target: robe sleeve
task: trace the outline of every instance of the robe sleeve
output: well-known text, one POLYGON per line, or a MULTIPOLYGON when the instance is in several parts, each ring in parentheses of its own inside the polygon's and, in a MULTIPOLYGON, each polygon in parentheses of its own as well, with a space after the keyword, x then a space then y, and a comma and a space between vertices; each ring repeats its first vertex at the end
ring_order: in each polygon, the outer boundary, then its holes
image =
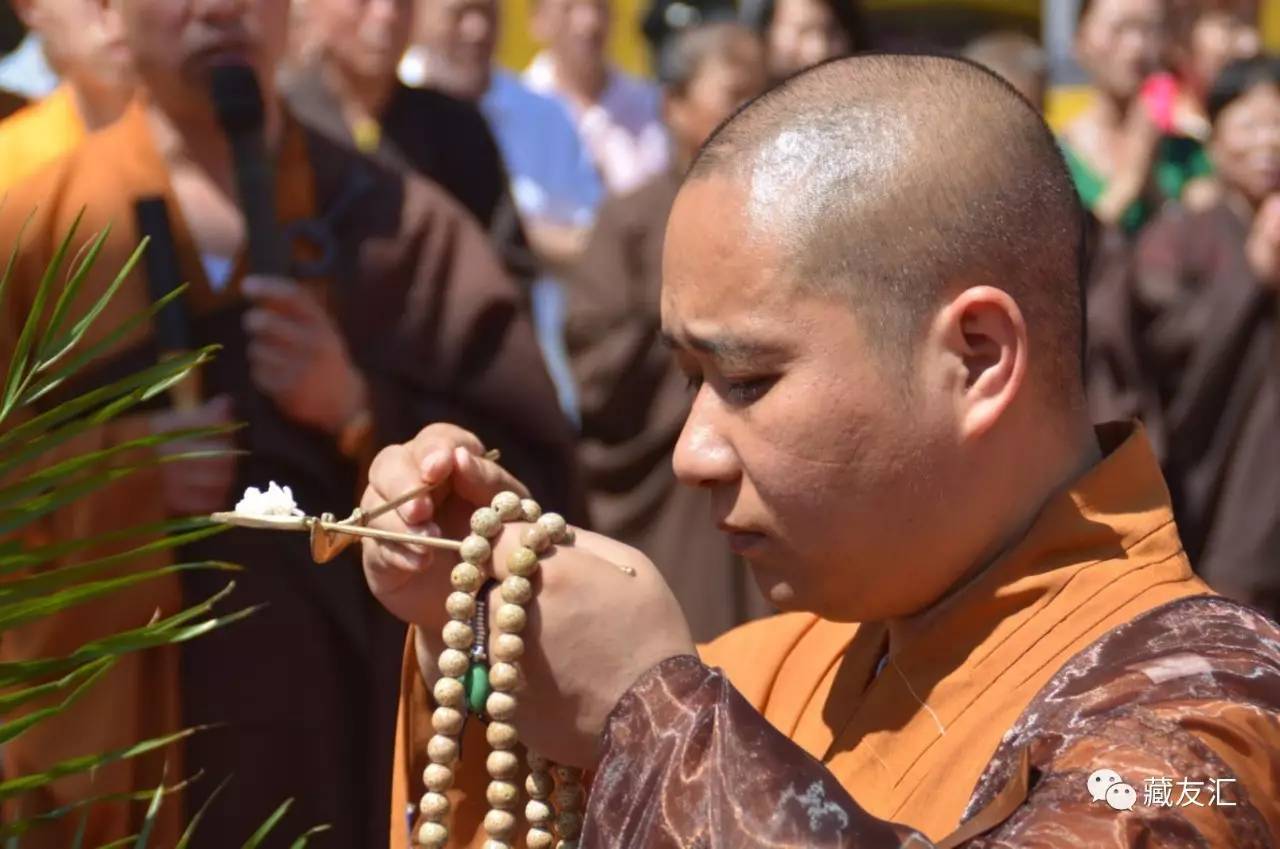
POLYGON ((1146 847, 1271 847, 1280 827, 1275 779, 1280 738, 1280 631, 1257 615, 1214 598, 1199 605, 1174 605, 1132 626, 1116 629, 1072 660, 1041 693, 1012 730, 977 787, 969 815, 957 831, 935 843, 907 827, 877 819, 862 810, 825 767, 779 733, 718 672, 689 657, 672 658, 651 670, 620 700, 607 725, 599 770, 591 789, 582 842, 583 847, 707 847, 839 847, 849 849, 1044 847, 1114 849, 1146 847), (1115 769, 1132 788, 1134 807, 1121 811, 1089 795, 1088 778, 1094 769, 1115 769), (1173 790, 1166 802, 1152 793, 1166 778, 1173 790), (1202 638, 1203 648, 1175 637, 1202 638))

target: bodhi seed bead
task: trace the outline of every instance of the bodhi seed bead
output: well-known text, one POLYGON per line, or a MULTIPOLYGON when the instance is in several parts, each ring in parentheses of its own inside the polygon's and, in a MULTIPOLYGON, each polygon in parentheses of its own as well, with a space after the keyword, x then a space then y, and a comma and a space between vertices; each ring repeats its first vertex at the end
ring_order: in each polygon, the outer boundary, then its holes
POLYGON ((451 620, 445 624, 442 634, 446 646, 450 648, 464 651, 470 648, 474 642, 474 636, 473 629, 467 623, 455 620, 451 620))
POLYGON ((470 662, 467 654, 459 650, 447 647, 440 655, 438 662, 438 668, 442 675, 452 678, 459 678, 467 672, 470 662))
POLYGON ((508 693, 494 692, 487 697, 485 708, 490 718, 497 722, 506 722, 514 718, 517 705, 516 699, 508 693))
POLYGON ((521 535, 520 541, 522 545, 531 549, 536 553, 542 553, 550 547, 551 543, 551 538, 545 529, 539 524, 534 524, 525 528, 521 535))
POLYGON ((492 508, 505 523, 522 517, 521 499, 515 492, 503 491, 494 496, 491 503, 492 508))
POLYGON ((526 605, 532 600, 533 594, 532 585, 528 578, 510 574, 502 583, 502 596, 505 601, 512 604, 526 605))
POLYGON ((475 599, 469 592, 453 591, 446 600, 446 610, 453 619, 468 622, 473 618, 475 610, 475 599))
POLYGON ((461 682, 452 677, 442 677, 435 685, 433 689, 433 696, 437 705, 454 708, 460 708, 465 702, 465 691, 461 682))
POLYGON ((478 566, 488 561, 492 554, 492 548, 488 539, 477 534, 470 534, 462 541, 459 552, 464 561, 478 566))
POLYGON ((489 838, 483 843, 483 849, 514 849, 513 845, 508 841, 489 838))
POLYGON ((531 826, 544 825, 551 822, 554 816, 554 812, 550 806, 544 801, 534 799, 527 802, 525 808, 525 817, 531 826))
POLYGON ((530 828, 526 836, 526 846, 530 849, 550 849, 554 846, 555 840, 554 836, 549 830, 538 828, 530 828))
POLYGON ((579 843, 577 839, 561 839, 556 844, 555 849, 578 849, 579 843))
POLYGON ((445 793, 453 784, 453 770, 448 766, 436 763, 430 763, 426 767, 423 775, 424 783, 429 790, 439 793, 445 793))
POLYGON ((429 741, 427 751, 428 756, 433 763, 450 766, 456 762, 459 750, 458 742, 454 738, 436 733, 429 741))
POLYGON ((544 800, 548 799, 550 794, 554 788, 554 784, 550 776, 544 772, 539 772, 535 771, 530 773, 526 778, 525 787, 528 794, 532 799, 544 800))
POLYGON ((510 723, 495 721, 489 724, 486 730, 486 740, 494 750, 512 749, 518 744, 518 737, 516 729, 510 723))
POLYGON ((441 849, 447 844, 449 837, 447 828, 442 824, 428 821, 422 824, 418 831, 418 843, 427 849, 441 849))
POLYGON ((512 575, 528 578, 537 572, 539 565, 537 554, 531 549, 523 545, 513 550, 508 557, 507 566, 512 575))
POLYGON ((511 812, 500 810, 491 810, 485 815, 484 824, 486 832, 491 836, 500 839, 508 839, 514 836, 516 825, 516 818, 511 812))
POLYGON ((562 785, 555 790, 551 796, 551 802, 557 810, 572 810, 578 807, 582 798, 580 793, 578 785, 562 785))
POLYGON ((472 594, 478 591, 481 585, 481 572, 475 565, 463 562, 454 567, 451 573, 451 583, 455 590, 472 594))
POLYGON ((514 634, 502 633, 492 639, 490 651, 492 657, 498 661, 512 663, 519 660, 522 656, 524 651, 524 640, 519 636, 514 634))
POLYGON ((517 634, 523 630, 527 622, 527 615, 524 609, 518 605, 504 603, 499 607, 496 620, 500 631, 517 634))
POLYGON ((442 706, 435 709, 432 716, 433 729, 439 734, 453 736, 459 734, 463 728, 465 716, 461 711, 455 708, 442 706))
POLYGON ((492 539, 500 533, 502 528, 502 521, 497 512, 490 507, 481 507, 474 512, 471 518, 470 526, 473 532, 488 539, 492 539))
POLYGON ((447 816, 451 808, 451 804, 447 796, 442 793, 430 791, 421 798, 419 809, 423 816, 438 821, 447 816))
POLYGON ((537 772, 544 772, 548 770, 550 766, 550 762, 547 758, 531 751, 527 752, 526 761, 530 770, 537 772))
POLYGON ((512 780, 518 776, 519 768, 519 758, 511 751, 491 751, 486 761, 487 770, 491 778, 499 780, 512 780))
POLYGON ((539 504, 535 501, 531 499, 523 499, 521 502, 521 508, 524 520, 531 523, 536 521, 542 516, 542 510, 539 504))
POLYGON ((498 662, 490 666, 489 677, 491 686, 496 690, 504 692, 513 691, 519 684, 519 672, 516 666, 510 663, 498 662))
POLYGON ((490 807, 506 810, 514 808, 519 800, 519 789, 516 784, 506 781, 490 781, 486 791, 486 797, 490 807))
POLYGON ((562 515, 555 513, 546 513, 537 520, 537 524, 545 531, 553 542, 558 543, 563 540, 568 529, 567 523, 562 515))

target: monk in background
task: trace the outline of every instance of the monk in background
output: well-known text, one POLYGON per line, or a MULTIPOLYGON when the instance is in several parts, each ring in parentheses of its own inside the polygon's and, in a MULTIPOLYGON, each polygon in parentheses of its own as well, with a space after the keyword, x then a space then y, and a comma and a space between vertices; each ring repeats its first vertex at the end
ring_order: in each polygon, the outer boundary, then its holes
MULTIPOLYGON (((1159 468, 1143 430, 1128 423, 1092 426, 1081 378, 1080 205, 1053 136, 1036 111, 997 77, 960 59, 880 55, 822 65, 757 98, 717 131, 697 156, 672 208, 663 255, 662 326, 697 393, 673 457, 680 481, 709 493, 713 520, 730 538, 768 598, 788 613, 735 629, 699 651, 660 571, 640 552, 586 531, 543 555, 522 666, 517 723, 522 742, 555 761, 594 769, 582 846, 901 847, 1271 847, 1280 836, 1280 628, 1260 614, 1212 594, 1188 564, 1159 468), (1162 802, 1145 791, 1158 779, 1199 793, 1162 802)), ((364 568, 376 595, 416 627, 406 663, 394 815, 402 821, 405 801, 421 797, 419 716, 429 716, 451 559, 367 542, 364 568)), ((442 423, 375 459, 366 504, 419 480, 451 480, 453 497, 474 504, 521 483, 474 456, 484 442, 442 423)), ((463 842, 483 802, 484 744, 464 744, 455 774, 453 833, 463 842)), ((379 521, 402 532, 466 510, 446 498, 412 503, 379 521)), ((521 526, 504 531, 492 559, 500 578, 521 526)))
POLYGON ((696 27, 677 35, 659 70, 664 89, 664 109, 673 145, 673 168, 635 191, 606 200, 582 261, 569 278, 566 338, 578 384, 582 418, 580 455, 594 529, 642 550, 657 563, 672 567, 664 576, 679 599, 697 637, 705 640, 769 610, 721 535, 706 522, 708 505, 705 492, 679 487, 671 468, 671 453, 690 405, 687 382, 660 336, 659 300, 663 238, 668 216, 688 164, 706 137, 740 104, 762 92, 766 85, 761 41, 741 25, 722 23, 696 27))
POLYGON ((86 134, 110 124, 121 115, 134 90, 134 76, 117 5, 96 0, 12 0, 16 11, 25 25, 38 34, 50 64, 63 80, 52 94, 21 109, 0 123, 0 191, 74 148, 86 134))
POLYGON ((1280 58, 1269 56, 1228 65, 1206 96, 1213 129, 1208 146, 1222 196, 1203 210, 1172 206, 1143 232, 1127 275, 1108 277, 1090 299, 1090 318, 1097 372, 1092 390, 1099 411, 1141 416, 1150 432, 1169 483, 1182 537, 1193 564, 1214 589, 1280 617, 1280 456, 1274 439, 1280 424, 1280 375, 1276 359, 1280 322, 1280 58))
POLYGON ((534 264, 508 187, 507 174, 497 144, 482 115, 474 106, 438 91, 408 87, 397 80, 396 68, 406 48, 415 13, 413 0, 307 0, 305 25, 313 55, 285 78, 285 94, 292 110, 310 126, 389 167, 415 172, 439 184, 475 217, 487 231, 510 272, 526 285, 534 272, 534 264))
MULTIPOLYGON (((303 126, 281 101, 273 82, 286 38, 288 5, 273 0, 126 0, 120 6, 129 46, 146 93, 116 122, 14 189, 0 212, 0 243, 18 248, 0 349, 10 352, 50 255, 81 211, 85 215, 76 247, 109 225, 113 228, 71 317, 99 296, 140 242, 134 204, 143 198, 163 200, 178 266, 171 281, 151 279, 143 264, 126 280, 83 344, 89 346, 151 302, 155 282, 192 281, 182 301, 191 346, 222 345, 216 359, 200 373, 204 391, 193 409, 155 399, 155 408, 89 433, 67 451, 106 449, 157 432, 245 421, 237 440, 172 445, 167 452, 239 447, 248 454, 153 465, 50 516, 44 530, 51 539, 68 539, 232 507, 246 486, 285 482, 307 512, 346 515, 355 505, 363 472, 378 446, 407 438, 427 419, 462 420, 486 433, 511 464, 548 492, 547 501, 574 512, 572 436, 541 363, 520 293, 506 276, 474 219, 431 183, 387 169, 303 126), (250 274, 231 151, 208 94, 209 75, 222 64, 251 68, 261 88, 280 226, 307 237, 292 244, 290 276, 250 274)), ((354 549, 323 569, 313 565, 305 538, 237 529, 183 548, 180 560, 243 563, 228 610, 266 605, 244 622, 177 647, 144 654, 99 685, 92 697, 5 747, 6 773, 16 775, 71 757, 111 749, 185 726, 213 726, 169 758, 168 780, 203 775, 181 800, 189 816, 224 778, 232 778, 191 845, 219 849, 239 845, 288 797, 296 803, 267 846, 274 849, 315 824, 332 826, 310 845, 338 849, 386 844, 385 815, 403 627, 380 609, 363 584, 354 549)), ((88 639, 139 625, 224 589, 228 575, 202 571, 164 578, 5 636, 6 661, 68 653, 88 639)), ((160 758, 113 772, 75 777, 46 798, 17 800, 43 810, 96 794, 156 787, 161 777, 160 758)), ((68 393, 94 387, 156 362, 162 340, 145 324, 104 353, 68 393)), ((145 804, 95 807, 86 843, 100 846, 138 831, 145 804)), ((76 823, 74 816, 24 844, 38 849, 68 849, 76 823)), ((173 816, 154 840, 172 847, 181 822, 173 816)), ((164 566, 165 554, 130 566, 164 566)))

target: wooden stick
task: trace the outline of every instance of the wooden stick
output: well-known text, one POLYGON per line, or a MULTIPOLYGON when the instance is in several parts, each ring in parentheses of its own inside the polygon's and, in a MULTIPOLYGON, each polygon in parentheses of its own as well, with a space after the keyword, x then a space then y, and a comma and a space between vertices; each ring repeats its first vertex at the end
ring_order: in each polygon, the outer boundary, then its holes
MULTIPOLYGON (((430 484, 425 484, 367 511, 356 510, 351 516, 339 524, 348 525, 354 524, 362 525, 414 499, 422 496, 438 487, 443 481, 430 484)), ((500 458, 500 451, 494 448, 483 455, 486 460, 495 461, 500 458)))
POLYGON ((328 522, 316 520, 315 525, 326 531, 358 537, 367 537, 387 541, 426 546, 457 551, 461 548, 461 543, 453 540, 428 536, 393 532, 338 522, 328 522))

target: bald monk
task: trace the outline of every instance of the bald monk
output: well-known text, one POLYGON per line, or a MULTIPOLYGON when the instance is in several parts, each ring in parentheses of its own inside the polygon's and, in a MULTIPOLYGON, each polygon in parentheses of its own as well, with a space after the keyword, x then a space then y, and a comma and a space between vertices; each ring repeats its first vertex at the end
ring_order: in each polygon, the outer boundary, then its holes
POLYGON ((50 65, 62 77, 62 83, 52 94, 21 109, 0 123, 0 191, 7 188, 73 148, 85 135, 118 119, 133 92, 134 80, 129 55, 123 39, 119 12, 115 5, 97 0, 14 0, 15 10, 23 22, 39 36, 50 65))
MULTIPOLYGON (((144 197, 162 198, 171 226, 180 280, 192 281, 184 300, 191 344, 224 346, 202 375, 203 395, 193 409, 168 405, 162 396, 145 414, 121 418, 67 450, 106 449, 160 431, 247 421, 237 443, 187 441, 170 450, 240 447, 249 455, 154 465, 51 516, 44 531, 49 539, 74 539, 178 516, 230 508, 247 485, 288 484, 305 510, 346 515, 356 504, 359 477, 378 445, 410 438, 423 420, 456 419, 476 428, 554 502, 571 509, 572 441, 515 289, 470 217, 433 185, 384 169, 306 129, 281 105, 271 81, 285 42, 287 4, 271 0, 127 0, 121 6, 128 43, 147 93, 117 122, 12 191, 0 211, 0 243, 19 248, 0 335, 0 361, 7 361, 47 260, 78 214, 85 214, 74 248, 110 225, 111 233, 73 311, 81 311, 104 291, 139 242, 133 204, 144 197), (219 63, 250 63, 263 89, 281 223, 311 235, 294 246, 295 277, 248 275, 230 151, 207 96, 208 73, 219 63)), ((378 608, 359 575, 355 550, 323 570, 312 565, 304 538, 238 530, 186 547, 176 555, 183 561, 225 561, 246 565, 227 610, 267 605, 247 621, 183 645, 180 671, 174 651, 151 652, 127 662, 68 714, 5 745, 6 774, 20 775, 69 757, 107 750, 183 726, 219 725, 189 741, 183 762, 171 756, 168 780, 204 776, 172 809, 193 812, 222 780, 233 776, 191 846, 239 846, 282 800, 296 798, 278 840, 325 822, 332 828, 311 845, 338 849, 385 844, 385 811, 403 627, 378 608)), ((85 641, 207 598, 227 584, 226 574, 200 572, 168 577, 4 637, 5 661, 68 653, 85 641)), ((80 776, 44 797, 18 799, 28 814, 100 794, 156 787, 162 772, 159 760, 125 770, 80 776)), ((156 362, 158 342, 143 324, 100 355, 68 393, 93 387, 156 362)), ((83 344, 90 345, 150 303, 148 272, 141 265, 125 281, 83 344)), ((119 806, 91 820, 87 843, 100 846, 138 831, 146 805, 119 806)), ((23 843, 26 847, 68 849, 77 818, 23 843)), ((176 819, 155 844, 176 843, 176 819)), ((164 565, 157 556, 134 567, 164 565)))
POLYGON ((674 167, 631 192, 605 201, 582 259, 567 278, 568 315, 566 341, 578 386, 581 415, 580 455, 594 529, 646 552, 655 562, 672 567, 666 575, 698 637, 706 640, 769 610, 720 532, 706 522, 707 493, 679 486, 671 469, 671 453, 690 405, 686 381, 661 338, 659 308, 663 234, 682 176, 702 142, 739 104, 761 92, 767 84, 762 43, 752 31, 732 22, 692 27, 676 38, 660 71, 664 92, 664 110, 673 144, 674 167), (700 564, 696 571, 683 567, 685 557, 700 564))
MULTIPOLYGON (((1142 431, 1128 424, 1090 426, 1081 379, 1078 256, 1081 211, 1055 140, 1032 107, 992 74, 957 59, 868 55, 821 66, 756 99, 713 135, 695 161, 674 204, 663 255, 662 327, 697 390, 673 462, 681 481, 709 492, 713 515, 770 599, 789 613, 739 628, 697 651, 677 604, 644 553, 591 533, 544 556, 529 625, 517 722, 523 742, 554 760, 596 770, 581 846, 1100 847, 1269 847, 1280 835, 1280 628, 1253 611, 1215 596, 1190 572, 1159 470, 1142 431), (1146 779, 1199 783, 1199 804, 1152 804, 1146 779), (1093 800, 1112 769, 1133 790, 1093 800)), ((364 570, 381 601, 416 627, 406 662, 394 816, 406 847, 405 805, 417 802, 449 571, 447 558, 367 543, 364 570)), ((519 481, 475 457, 483 442, 449 425, 435 425, 374 461, 366 502, 418 480, 451 480, 450 497, 408 504, 381 524, 404 531, 456 514, 519 481)), ((471 839, 484 799, 482 723, 472 720, 457 773, 452 824, 460 844, 471 839)), ((503 534, 492 559, 501 578, 518 525, 503 534)))

